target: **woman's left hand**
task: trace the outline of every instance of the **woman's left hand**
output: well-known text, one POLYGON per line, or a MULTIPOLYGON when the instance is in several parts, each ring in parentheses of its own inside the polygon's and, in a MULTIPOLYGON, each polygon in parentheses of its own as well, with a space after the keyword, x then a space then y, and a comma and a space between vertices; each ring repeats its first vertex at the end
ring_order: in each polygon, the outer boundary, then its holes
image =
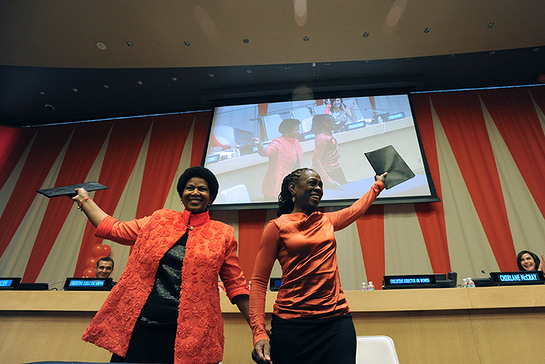
POLYGON ((385 180, 386 176, 387 176, 388 172, 384 172, 383 174, 379 175, 375 175, 375 181, 382 181, 384 184, 385 180))

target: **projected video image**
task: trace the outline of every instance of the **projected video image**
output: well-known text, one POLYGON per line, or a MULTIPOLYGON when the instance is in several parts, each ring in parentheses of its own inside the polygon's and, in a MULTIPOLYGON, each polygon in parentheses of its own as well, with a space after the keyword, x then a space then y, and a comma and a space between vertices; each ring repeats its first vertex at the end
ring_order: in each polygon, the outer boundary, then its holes
POLYGON ((303 167, 313 168, 319 173, 324 184, 323 204, 342 205, 358 198, 369 189, 374 182, 375 172, 364 154, 391 145, 415 174, 410 179, 382 192, 378 201, 396 198, 435 198, 435 192, 426 172, 426 167, 407 95, 379 96, 325 99, 227 106, 215 108, 204 165, 215 173, 220 183, 220 191, 215 205, 235 206, 241 208, 272 203, 271 207, 276 203, 283 177, 295 169, 303 167))

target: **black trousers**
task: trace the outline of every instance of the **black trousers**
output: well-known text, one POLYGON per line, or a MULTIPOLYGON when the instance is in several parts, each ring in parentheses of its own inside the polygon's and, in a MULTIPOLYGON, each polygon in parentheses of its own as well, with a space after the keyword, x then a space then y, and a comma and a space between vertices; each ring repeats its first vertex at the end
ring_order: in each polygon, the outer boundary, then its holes
POLYGON ((271 348, 271 359, 274 364, 312 364, 317 363, 354 364, 356 353, 356 334, 351 315, 347 314, 328 318, 311 318, 284 320, 273 315, 272 324, 272 333, 270 338, 271 348))

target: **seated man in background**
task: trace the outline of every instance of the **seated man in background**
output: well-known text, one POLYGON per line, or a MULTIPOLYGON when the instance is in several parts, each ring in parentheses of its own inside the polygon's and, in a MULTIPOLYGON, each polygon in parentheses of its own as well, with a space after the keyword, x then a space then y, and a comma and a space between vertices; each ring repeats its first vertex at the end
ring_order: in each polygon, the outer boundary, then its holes
MULTIPOLYGON (((114 262, 112 258, 108 257, 102 257, 97 261, 95 269, 95 274, 96 272, 95 278, 99 278, 104 279, 110 278, 110 276, 114 269, 114 262)), ((112 280, 109 284, 108 288, 111 290, 116 283, 112 280)), ((108 284, 108 282, 105 283, 108 284)))
POLYGON ((110 278, 111 273, 113 272, 114 266, 114 262, 112 258, 108 257, 102 257, 97 261, 95 269, 96 276, 94 277, 99 278, 104 278, 102 279, 110 278))

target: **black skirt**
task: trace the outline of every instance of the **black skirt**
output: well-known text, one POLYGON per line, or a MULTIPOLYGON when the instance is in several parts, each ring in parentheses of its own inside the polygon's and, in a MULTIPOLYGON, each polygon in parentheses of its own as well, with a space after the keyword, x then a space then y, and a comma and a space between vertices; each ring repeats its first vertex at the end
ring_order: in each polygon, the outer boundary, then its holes
POLYGON ((270 338, 271 348, 271 359, 274 364, 312 364, 317 363, 354 364, 356 353, 356 334, 351 315, 347 314, 328 318, 281 319, 274 315, 272 319, 272 333, 270 338))
POLYGON ((139 321, 136 325, 130 340, 128 351, 125 357, 121 357, 115 354, 112 355, 111 362, 144 363, 157 363, 172 364, 174 361, 174 348, 176 333, 176 325, 172 326, 154 325, 139 321))
POLYGON ((145 363, 151 363, 172 364, 174 361, 174 350, 177 327, 177 322, 178 310, 177 306, 171 305, 161 307, 148 300, 142 311, 140 316, 137 321, 130 339, 127 354, 123 357, 113 354, 110 362, 145 363))

